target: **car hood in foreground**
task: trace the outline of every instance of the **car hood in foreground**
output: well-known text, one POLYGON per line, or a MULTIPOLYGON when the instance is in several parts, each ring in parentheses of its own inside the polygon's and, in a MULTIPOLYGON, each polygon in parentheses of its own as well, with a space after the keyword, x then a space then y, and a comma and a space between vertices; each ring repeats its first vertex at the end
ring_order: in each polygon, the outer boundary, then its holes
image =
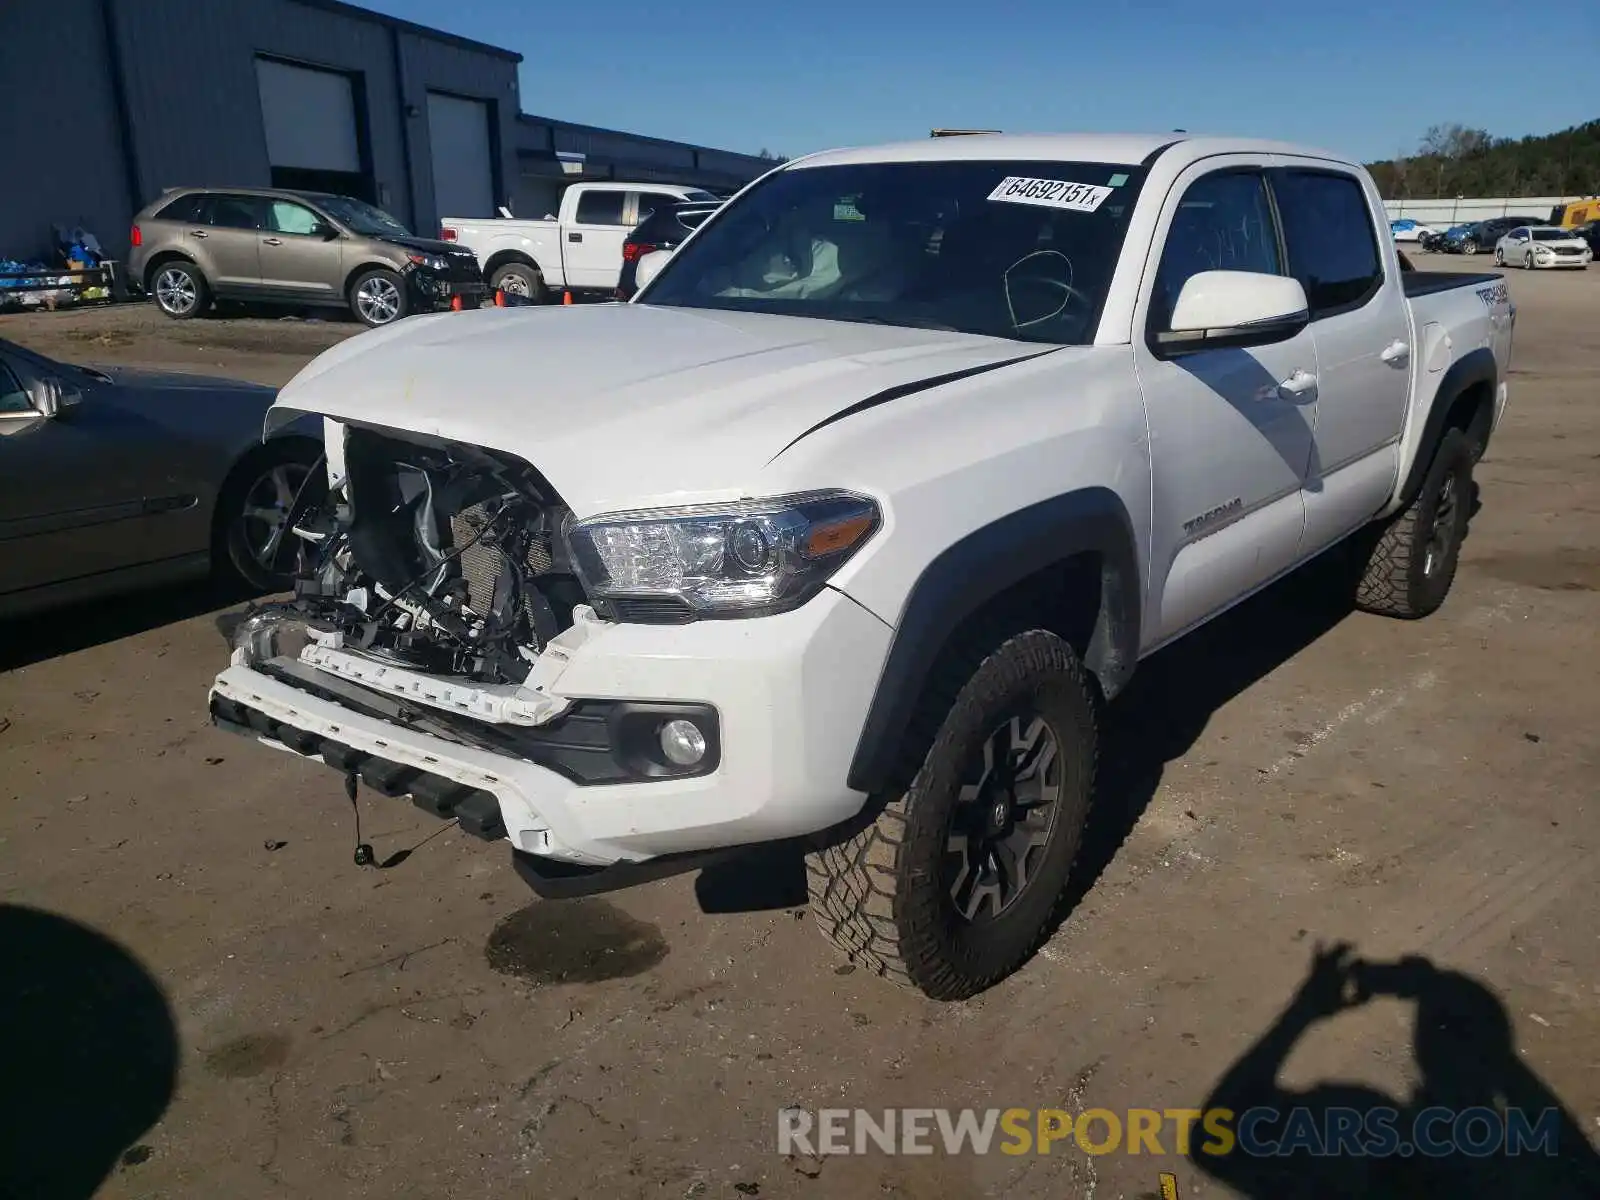
POLYGON ((1055 347, 965 334, 802 318, 653 306, 611 304, 490 310, 414 318, 349 340, 318 357, 281 391, 267 426, 308 413, 472 444, 512 454, 536 466, 580 517, 641 502, 660 504, 746 494, 763 467, 805 432, 872 396, 1037 355, 1055 347))

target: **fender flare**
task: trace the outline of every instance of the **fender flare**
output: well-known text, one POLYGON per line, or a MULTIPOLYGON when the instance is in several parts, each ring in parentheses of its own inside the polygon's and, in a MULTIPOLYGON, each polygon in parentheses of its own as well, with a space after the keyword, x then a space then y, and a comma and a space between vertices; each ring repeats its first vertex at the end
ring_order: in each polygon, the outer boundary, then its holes
POLYGON ((1120 498, 1109 489, 1097 487, 1067 493, 1026 507, 973 531, 942 551, 921 573, 906 600, 848 772, 849 787, 871 795, 890 783, 905 734, 938 656, 965 620, 1018 583, 1084 553, 1094 553, 1102 563, 1098 614, 1085 651, 1085 664, 1096 676, 1107 698, 1124 686, 1139 656, 1142 591, 1132 523, 1120 498))
POLYGON ((1479 347, 1462 356, 1445 372, 1431 402, 1416 449, 1398 494, 1398 508, 1403 509, 1413 501, 1431 464, 1434 450, 1444 436, 1447 421, 1458 399, 1470 389, 1481 384, 1488 384, 1488 402, 1492 409, 1498 382, 1498 365, 1491 350, 1486 347, 1479 347))

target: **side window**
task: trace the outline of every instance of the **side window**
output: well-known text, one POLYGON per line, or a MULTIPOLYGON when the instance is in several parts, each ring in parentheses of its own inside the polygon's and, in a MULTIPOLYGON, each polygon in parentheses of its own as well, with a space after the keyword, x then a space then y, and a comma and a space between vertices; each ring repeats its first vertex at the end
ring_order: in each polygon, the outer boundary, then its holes
POLYGON ((1529 234, 1527 228, 1518 227, 1510 231, 1509 236, 1516 240, 1522 240, 1528 238, 1529 234))
POLYGON ((228 229, 255 230, 263 228, 265 221, 265 205, 255 197, 223 194, 212 196, 206 223, 216 227, 228 229))
POLYGON ((575 218, 577 224, 623 226, 624 191, 603 191, 591 190, 583 193, 579 198, 575 218))
POLYGON ((299 235, 314 235, 321 232, 323 224, 316 214, 302 205, 285 201, 271 201, 267 229, 280 233, 299 235))
POLYGON ((638 196, 638 218, 641 223, 655 212, 664 209, 681 202, 678 196, 657 193, 641 192, 638 196))
POLYGON ((192 193, 174 200, 156 213, 155 219, 185 223, 197 223, 201 218, 201 210, 205 196, 200 193, 192 193))
POLYGON ((31 398, 15 375, 4 362, 0 360, 0 416, 30 413, 34 411, 31 398))
POLYGON ((1172 309, 1185 282, 1194 275, 1212 269, 1282 274, 1282 263, 1263 176, 1258 172, 1234 171, 1208 175, 1190 185, 1180 201, 1166 237, 1150 305, 1151 330, 1169 329, 1172 309))
POLYGON ((1290 270, 1305 289, 1313 320, 1359 307, 1377 293, 1382 281, 1382 265, 1365 193, 1356 178, 1342 174, 1287 170, 1274 176, 1274 188, 1283 225, 1290 270))

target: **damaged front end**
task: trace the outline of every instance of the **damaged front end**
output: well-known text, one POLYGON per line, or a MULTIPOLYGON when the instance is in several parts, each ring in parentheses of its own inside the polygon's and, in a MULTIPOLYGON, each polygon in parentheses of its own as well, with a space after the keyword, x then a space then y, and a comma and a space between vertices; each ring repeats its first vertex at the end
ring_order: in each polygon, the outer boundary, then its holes
POLYGON ((343 478, 331 487, 323 510, 292 515, 300 562, 291 602, 252 611, 230 632, 235 666, 290 658, 374 690, 492 723, 537 726, 566 707, 544 693, 546 671, 535 673, 545 651, 581 618, 593 619, 561 533, 567 511, 535 470, 518 460, 462 444, 346 427, 343 448, 343 478))

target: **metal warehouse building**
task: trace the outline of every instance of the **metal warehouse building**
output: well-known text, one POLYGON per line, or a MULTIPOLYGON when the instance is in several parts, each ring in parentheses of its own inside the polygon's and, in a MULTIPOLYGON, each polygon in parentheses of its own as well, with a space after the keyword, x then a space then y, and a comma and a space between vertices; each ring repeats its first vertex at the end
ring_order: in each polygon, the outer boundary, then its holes
POLYGON ((554 204, 562 182, 588 178, 641 179, 731 189, 772 165, 758 158, 523 114, 517 85, 520 55, 332 0, 0 0, 0 74, 7 100, 0 115, 0 257, 38 255, 51 244, 51 225, 82 225, 97 235, 112 256, 125 257, 131 216, 167 188, 178 186, 285 186, 346 192, 379 204, 419 233, 431 233, 442 215, 490 217, 502 205, 521 216, 543 216, 554 204))

